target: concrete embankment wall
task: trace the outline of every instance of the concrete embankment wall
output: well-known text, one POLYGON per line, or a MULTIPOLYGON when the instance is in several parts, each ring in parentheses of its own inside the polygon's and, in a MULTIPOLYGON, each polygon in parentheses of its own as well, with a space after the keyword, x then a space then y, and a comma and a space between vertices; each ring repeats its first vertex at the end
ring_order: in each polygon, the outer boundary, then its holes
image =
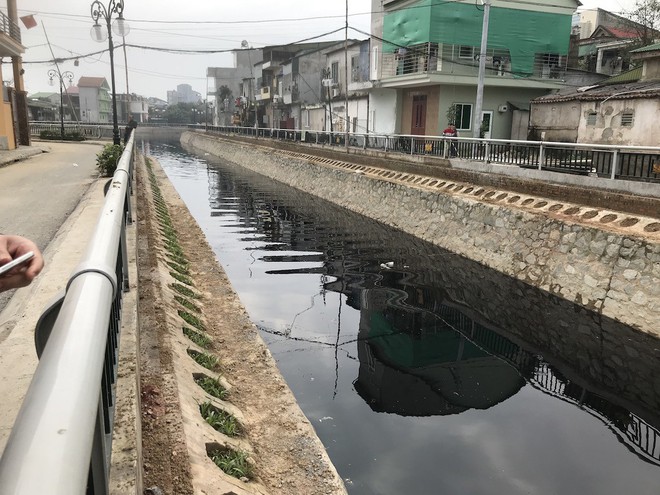
POLYGON ((183 133, 182 142, 203 152, 207 152, 390 225, 548 292, 646 332, 660 335, 660 224, 657 219, 638 216, 632 217, 604 209, 580 210, 580 206, 488 188, 473 187, 441 180, 409 182, 409 176, 399 177, 391 172, 382 174, 370 167, 351 168, 315 160, 301 154, 279 152, 258 146, 195 133, 183 133))

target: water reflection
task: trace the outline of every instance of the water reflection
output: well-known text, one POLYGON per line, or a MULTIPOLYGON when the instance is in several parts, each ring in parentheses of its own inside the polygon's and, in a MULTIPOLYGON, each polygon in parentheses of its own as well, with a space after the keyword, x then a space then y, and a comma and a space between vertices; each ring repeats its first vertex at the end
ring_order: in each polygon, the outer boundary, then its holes
POLYGON ((156 151, 170 177, 209 238, 234 285, 263 334, 284 375, 319 434, 351 493, 621 493, 655 493, 659 474, 660 347, 657 340, 407 235, 228 164, 207 164, 173 149, 156 151), (617 474, 601 467, 616 464, 617 474), (209 200, 200 196, 204 187, 209 200))

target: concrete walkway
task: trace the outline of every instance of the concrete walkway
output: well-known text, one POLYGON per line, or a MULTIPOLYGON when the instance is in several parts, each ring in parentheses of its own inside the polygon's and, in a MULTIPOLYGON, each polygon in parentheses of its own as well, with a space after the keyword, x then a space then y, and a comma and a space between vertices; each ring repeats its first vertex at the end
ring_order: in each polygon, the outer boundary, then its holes
POLYGON ((103 180, 99 180, 96 171, 96 154, 101 147, 72 143, 49 143, 49 152, 0 168, 0 232, 15 233, 34 239, 44 253, 46 265, 43 271, 31 286, 0 295, 0 349, 0 404, 0 452, 4 449, 10 431, 28 387, 37 362, 33 339, 35 325, 43 309, 64 287, 72 271, 81 259, 103 203, 103 180))

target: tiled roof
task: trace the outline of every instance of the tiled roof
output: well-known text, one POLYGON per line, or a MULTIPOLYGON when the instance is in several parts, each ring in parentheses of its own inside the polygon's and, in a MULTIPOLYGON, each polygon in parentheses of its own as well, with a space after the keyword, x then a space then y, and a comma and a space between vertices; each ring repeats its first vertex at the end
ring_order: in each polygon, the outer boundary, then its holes
POLYGON ((78 87, 95 87, 100 88, 105 84, 107 87, 107 80, 103 77, 86 77, 84 76, 79 79, 78 87))
POLYGON ((654 82, 635 82, 618 84, 600 85, 580 90, 573 90, 544 96, 534 99, 532 103, 545 103, 569 101, 598 101, 607 98, 625 99, 654 98, 660 97, 660 82, 656 81, 654 82))

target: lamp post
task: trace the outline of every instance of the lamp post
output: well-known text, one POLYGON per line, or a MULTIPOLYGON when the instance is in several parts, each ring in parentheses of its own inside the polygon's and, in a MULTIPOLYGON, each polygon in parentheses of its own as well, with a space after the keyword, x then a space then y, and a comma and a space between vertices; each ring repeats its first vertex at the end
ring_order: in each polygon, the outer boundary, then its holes
POLYGON ((123 16, 124 4, 123 0, 110 0, 107 7, 102 4, 100 0, 94 0, 91 5, 91 16, 94 22, 90 32, 92 37, 95 41, 102 42, 108 39, 110 60, 112 101, 113 123, 113 142, 116 146, 121 143, 120 135, 118 126, 114 66, 114 48, 112 38, 113 30, 117 36, 125 37, 129 31, 129 27, 123 16), (99 21, 104 20, 106 27, 105 31, 99 21), (117 14, 117 18, 113 22, 112 18, 113 14, 117 14))
POLYGON ((57 77, 59 83, 60 101, 60 109, 61 139, 64 140, 65 133, 64 126, 63 99, 64 79, 68 79, 70 84, 72 83, 74 76, 73 72, 67 71, 61 73, 51 68, 48 72, 48 76, 50 80, 51 86, 55 77, 57 77))

